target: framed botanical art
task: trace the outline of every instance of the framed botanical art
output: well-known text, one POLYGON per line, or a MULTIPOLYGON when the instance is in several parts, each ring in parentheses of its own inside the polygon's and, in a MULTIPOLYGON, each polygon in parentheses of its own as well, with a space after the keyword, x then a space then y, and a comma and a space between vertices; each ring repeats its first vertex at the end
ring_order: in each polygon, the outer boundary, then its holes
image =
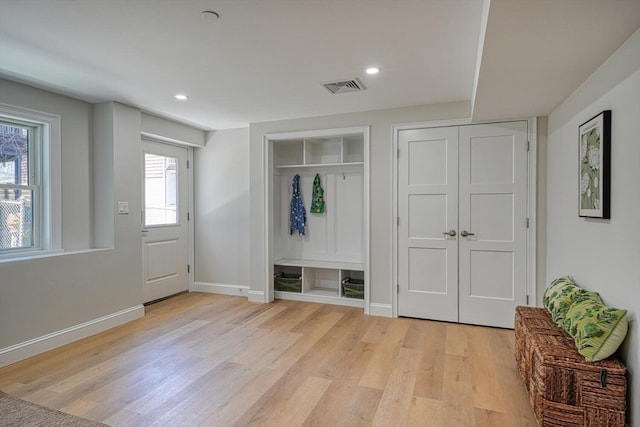
POLYGON ((605 110, 579 126, 579 217, 601 218, 606 219, 610 218, 610 186, 611 114, 611 110, 605 110))

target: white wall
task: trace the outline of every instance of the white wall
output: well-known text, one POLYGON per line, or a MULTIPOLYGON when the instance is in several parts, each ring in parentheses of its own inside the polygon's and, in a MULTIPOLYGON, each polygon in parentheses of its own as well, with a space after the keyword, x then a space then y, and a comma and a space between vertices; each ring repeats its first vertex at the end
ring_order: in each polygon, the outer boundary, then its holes
POLYGON ((194 215, 195 237, 195 290, 225 292, 224 285, 230 285, 229 293, 239 293, 238 288, 249 288, 249 228, 249 128, 221 130, 212 133, 206 147, 194 149, 194 215))
POLYGON ((251 268, 250 287, 257 300, 264 291, 267 281, 264 259, 265 236, 264 217, 264 181, 263 135, 269 133, 364 126, 370 126, 370 262, 371 283, 370 287, 371 303, 391 313, 392 293, 392 166, 394 161, 391 128, 394 124, 470 117, 470 105, 467 101, 454 103, 373 111, 327 116, 250 124, 250 168, 251 214, 250 219, 251 235, 251 268))
POLYGON ((201 130, 185 124, 180 123, 146 113, 141 113, 141 130, 146 137, 160 141, 182 145, 201 147, 205 145, 205 133, 201 130))
MULTIPOLYGON (((105 316, 141 305, 141 268, 140 215, 120 215, 115 218, 113 248, 104 250, 69 253, 36 259, 0 262, 0 355, 8 348, 105 316)), ((63 248, 67 251, 91 248, 93 202, 91 156, 93 120, 93 106, 84 102, 0 79, 0 102, 59 115, 61 119, 63 218, 63 248)), ((140 112, 120 104, 109 104, 103 111, 101 119, 112 135, 112 154, 115 171, 109 209, 114 209, 113 199, 130 201, 131 212, 140 212, 141 195, 139 134, 140 130, 140 112)))
POLYGON ((619 354, 628 367, 629 423, 633 426, 640 425, 640 354, 638 350, 640 331, 637 320, 640 313, 640 245, 637 240, 640 233, 640 138, 638 130, 640 115, 640 29, 617 51, 570 97, 549 116, 547 194, 547 280, 566 274, 571 274, 579 284, 588 289, 598 291, 608 305, 627 309, 632 320, 627 338, 619 354), (577 129, 580 124, 606 109, 612 109, 611 185, 611 220, 579 219, 577 202, 578 174, 578 154, 577 129))
POLYGON ((86 179, 90 176, 91 156, 92 124, 92 105, 72 99, 5 80, 0 79, 0 102, 8 104, 62 116, 65 120, 61 127, 61 160, 63 172, 61 185, 64 190, 62 194, 62 246, 68 250, 86 249, 92 247, 93 232, 92 211, 90 207, 92 203, 91 179, 86 179))
MULTIPOLYGON (((3 260, 0 264, 0 366, 116 325, 143 315, 141 221, 142 199, 142 162, 140 144, 141 112, 134 108, 112 102, 95 105, 9 81, 0 79, 0 102, 60 116, 62 160, 62 233, 64 254, 23 260, 3 260), (128 201, 131 214, 114 215, 116 201, 128 201)), ((204 131, 154 117, 153 122, 159 137, 193 145, 204 138, 204 131)), ((244 150, 244 164, 248 161, 248 152, 244 150)), ((249 134, 246 130, 244 140, 246 146, 249 134)), ((248 203, 243 212, 248 213, 248 203)))

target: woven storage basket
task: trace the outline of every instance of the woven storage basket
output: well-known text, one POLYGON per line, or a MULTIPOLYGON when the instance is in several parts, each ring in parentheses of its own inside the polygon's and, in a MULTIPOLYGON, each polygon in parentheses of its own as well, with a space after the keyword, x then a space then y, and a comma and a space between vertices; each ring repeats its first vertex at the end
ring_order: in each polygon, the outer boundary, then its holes
POLYGON ((347 277, 342 280, 342 295, 348 298, 364 299, 364 279, 358 279, 347 277))
POLYGON ((278 274, 274 274, 274 288, 276 291, 295 292, 300 293, 302 280, 299 274, 276 273, 278 274))
POLYGON ((595 427, 608 426, 625 427, 626 396, 626 368, 621 362, 612 358, 597 362, 586 362, 583 356, 577 352, 573 339, 553 322, 546 308, 516 307, 515 324, 515 355, 520 374, 529 394, 529 398, 539 425, 543 427, 550 426, 557 427, 574 426, 595 427))

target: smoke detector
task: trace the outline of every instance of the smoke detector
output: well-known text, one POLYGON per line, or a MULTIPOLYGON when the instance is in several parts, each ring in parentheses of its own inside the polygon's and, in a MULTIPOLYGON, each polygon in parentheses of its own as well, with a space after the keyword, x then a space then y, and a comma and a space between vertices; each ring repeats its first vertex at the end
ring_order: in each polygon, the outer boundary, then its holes
POLYGON ((367 88, 356 78, 353 79, 337 81, 322 83, 322 86, 332 94, 339 94, 344 93, 361 91, 367 88))

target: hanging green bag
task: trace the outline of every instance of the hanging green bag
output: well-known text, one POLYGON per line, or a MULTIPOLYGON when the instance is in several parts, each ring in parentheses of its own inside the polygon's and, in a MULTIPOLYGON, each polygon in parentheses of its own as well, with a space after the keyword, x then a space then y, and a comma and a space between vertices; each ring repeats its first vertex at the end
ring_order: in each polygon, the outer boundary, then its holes
POLYGON ((323 197, 324 191, 321 185, 320 175, 316 173, 313 184, 312 199, 310 213, 314 213, 319 214, 325 213, 325 202, 323 197))

